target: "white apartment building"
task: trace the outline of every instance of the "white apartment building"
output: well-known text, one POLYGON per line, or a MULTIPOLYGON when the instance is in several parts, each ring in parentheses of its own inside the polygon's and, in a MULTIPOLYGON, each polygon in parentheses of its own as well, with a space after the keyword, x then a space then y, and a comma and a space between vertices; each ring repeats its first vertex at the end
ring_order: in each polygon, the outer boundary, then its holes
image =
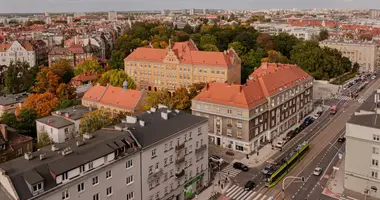
POLYGON ((31 44, 27 42, 23 42, 21 43, 17 41, 15 41, 12 43, 0 44, 0 65, 4 65, 9 66, 11 62, 21 61, 22 62, 26 61, 31 67, 35 66, 36 62, 36 55, 32 45, 31 44))
POLYGON ((314 38, 315 36, 319 35, 320 30, 319 28, 307 27, 296 27, 288 25, 282 24, 273 24, 265 23, 263 24, 259 23, 252 23, 251 26, 252 26, 257 30, 261 32, 266 33, 272 35, 277 35, 282 32, 285 32, 296 37, 296 38, 306 40, 310 40, 314 38))
POLYGON ((333 48, 338 50, 354 64, 355 62, 360 65, 359 72, 374 72, 378 70, 380 66, 380 45, 377 43, 369 41, 370 42, 352 41, 325 40, 320 42, 320 46, 325 47, 333 48))
POLYGON ((379 164, 380 160, 380 119, 379 100, 380 90, 378 89, 359 109, 346 124, 346 144, 345 169, 344 188, 350 190, 363 194, 366 194, 372 197, 380 198, 379 188, 380 190, 380 168, 379 164))

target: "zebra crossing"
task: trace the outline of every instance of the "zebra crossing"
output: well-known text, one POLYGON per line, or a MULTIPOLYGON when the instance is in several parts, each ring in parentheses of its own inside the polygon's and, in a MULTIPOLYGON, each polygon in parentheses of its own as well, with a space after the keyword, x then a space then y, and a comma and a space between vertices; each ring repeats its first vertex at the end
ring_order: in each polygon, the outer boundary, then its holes
MULTIPOLYGON (((348 96, 339 96, 337 97, 336 98, 336 99, 340 100, 349 101, 347 100, 352 100, 354 99, 348 96)), ((362 102, 366 100, 366 97, 361 97, 355 100, 358 100, 356 101, 362 102)))
POLYGON ((231 199, 238 200, 271 200, 274 198, 268 196, 264 194, 262 194, 252 190, 248 191, 245 191, 243 187, 236 185, 232 185, 226 192, 226 196, 231 199))
POLYGON ((229 177, 234 177, 238 175, 241 171, 241 170, 236 169, 230 164, 228 165, 220 171, 223 173, 223 174, 229 177))

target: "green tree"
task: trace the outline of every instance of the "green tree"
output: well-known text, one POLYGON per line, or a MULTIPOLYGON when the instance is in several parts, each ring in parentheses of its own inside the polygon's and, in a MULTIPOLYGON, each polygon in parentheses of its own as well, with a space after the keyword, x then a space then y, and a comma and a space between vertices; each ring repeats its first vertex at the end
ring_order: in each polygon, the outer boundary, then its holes
POLYGON ((49 68, 53 71, 59 78, 60 76, 60 83, 69 83, 74 76, 74 70, 72 66, 68 60, 64 59, 60 59, 49 68))
POLYGON ((102 74, 98 82, 100 84, 105 87, 108 83, 114 86, 121 87, 123 86, 124 81, 127 81, 128 83, 128 88, 131 89, 135 89, 136 87, 136 85, 132 78, 126 74, 123 70, 113 69, 114 70, 110 70, 102 74))
POLYGON ((200 47, 202 48, 206 45, 215 45, 216 47, 217 42, 217 38, 215 36, 208 34, 201 36, 200 41, 200 47))
POLYGON ((70 100, 75 98, 76 96, 76 89, 71 85, 63 83, 61 83, 58 87, 56 91, 57 96, 61 101, 64 100, 70 100))
POLYGON ((173 105, 173 102, 170 95, 169 91, 164 89, 164 90, 155 91, 151 91, 147 93, 147 95, 145 99, 144 109, 147 110, 148 110, 153 107, 157 107, 159 103, 160 104, 165 105, 172 109, 173 105))
POLYGON ((80 105, 81 104, 81 100, 71 99, 72 100, 63 99, 65 100, 61 100, 56 106, 54 109, 54 110, 58 110, 70 107, 77 105, 80 105))
POLYGON ((38 141, 36 147, 37 149, 38 147, 38 149, 49 145, 53 143, 52 139, 51 139, 46 131, 39 133, 39 136, 38 141))
POLYGON ((86 61, 84 61, 84 62, 77 65, 74 71, 75 75, 83 74, 84 73, 98 73, 102 72, 103 68, 102 67, 99 63, 98 61, 90 60, 86 61))
POLYGON ((115 123, 115 119, 110 116, 109 114, 102 110, 95 110, 97 111, 90 112, 85 115, 80 121, 80 134, 89 133, 96 131, 109 126, 115 123))
POLYGON ((245 46, 244 46, 239 42, 233 42, 228 45, 229 48, 233 48, 238 55, 241 56, 245 54, 247 50, 245 46))
POLYGON ((328 39, 329 34, 327 29, 322 29, 319 33, 319 41, 322 41, 328 39))
POLYGON ((283 55, 289 58, 290 57, 290 53, 293 49, 294 46, 299 42, 300 42, 295 36, 287 34, 288 33, 279 33, 278 35, 274 36, 274 49, 279 52, 283 55))
POLYGON ((206 83, 202 82, 198 82, 200 83, 193 83, 189 88, 189 95, 190 99, 192 99, 200 93, 202 89, 206 86, 206 83))
POLYGON ((187 22, 183 29, 183 31, 187 33, 187 34, 191 34, 193 31, 193 29, 187 22))
POLYGON ((26 109, 21 109, 21 110, 17 117, 18 119, 18 124, 15 128, 19 130, 21 130, 27 133, 28 133, 28 135, 35 138, 36 136, 36 123, 35 121, 38 117, 38 115, 36 111, 32 109, 28 108, 24 108, 26 109))
POLYGON ((6 112, 4 112, 1 117, 0 120, 1 118, 1 123, 5 124, 10 127, 14 127, 15 128, 18 124, 16 116, 12 111, 12 113, 6 112))
POLYGON ((174 93, 173 97, 172 98, 173 104, 172 102, 173 107, 179 110, 185 110, 189 111, 191 106, 191 100, 189 94, 189 93, 186 88, 178 88, 174 93))
POLYGON ((217 46, 212 44, 207 44, 203 46, 202 45, 203 51, 218 52, 219 52, 219 50, 217 46))
POLYGON ((351 72, 356 73, 359 71, 360 66, 356 61, 353 65, 352 70, 351 72))
POLYGON ((177 31, 176 34, 175 41, 180 42, 188 41, 190 38, 188 34, 186 32, 182 31, 177 31))
POLYGON ((111 56, 110 60, 108 61, 108 65, 113 69, 124 69, 124 58, 126 57, 125 54, 123 50, 113 50, 111 56))
POLYGON ((18 61, 16 62, 11 62, 8 68, 7 69, 4 73, 4 77, 3 79, 4 83, 3 88, 4 92, 8 94, 13 93, 18 93, 23 92, 29 90, 34 83, 35 79, 36 71, 35 67, 30 68, 29 64, 26 62, 22 62, 18 61))

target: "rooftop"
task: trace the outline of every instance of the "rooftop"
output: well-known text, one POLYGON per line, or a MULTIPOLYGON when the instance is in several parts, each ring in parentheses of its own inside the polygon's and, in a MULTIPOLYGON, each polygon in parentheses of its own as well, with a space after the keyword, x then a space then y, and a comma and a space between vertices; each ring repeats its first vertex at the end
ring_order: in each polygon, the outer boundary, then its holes
POLYGON ((0 105, 5 106, 14 104, 19 103, 23 103, 25 98, 29 95, 26 93, 22 93, 20 94, 16 94, 4 95, 0 96, 0 105))
POLYGON ((36 121, 40 122, 47 125, 57 128, 62 128, 67 126, 72 125, 75 123, 71 121, 62 117, 54 116, 48 116, 46 117, 37 119, 36 121))
POLYGON ((199 116, 193 115, 176 110, 177 111, 170 111, 166 108, 160 108, 155 111, 151 111, 140 114, 135 118, 137 119, 135 123, 128 122, 128 118, 132 118, 127 116, 127 123, 123 123, 116 126, 122 128, 127 127, 132 133, 136 139, 142 147, 142 148, 146 148, 153 144, 177 134, 187 129, 193 128, 197 125, 202 123, 206 123, 209 119, 199 116), (161 116, 167 114, 167 119, 165 119, 161 116), (144 125, 142 127, 139 120, 143 121, 144 125))
POLYGON ((90 108, 80 105, 76 105, 78 106, 75 106, 59 110, 56 111, 52 113, 52 115, 57 116, 64 117, 69 119, 76 120, 83 118, 84 114, 85 114, 91 111, 90 108))
POLYGON ((70 146, 72 153, 64 156, 57 151, 57 152, 52 151, 52 146, 47 146, 42 148, 38 151, 33 153, 33 159, 28 160, 23 157, 17 158, 4 163, 0 164, 0 169, 4 170, 6 175, 9 176, 21 200, 27 199, 33 196, 27 186, 26 181, 32 184, 41 180, 42 178, 44 181, 44 190, 47 191, 57 186, 56 182, 53 178, 52 174, 59 175, 70 170, 78 167, 96 159, 114 152, 118 149, 124 146, 127 146, 127 153, 132 153, 136 151, 137 144, 128 132, 105 129, 101 129, 91 134, 95 137, 91 139, 86 139, 84 145, 77 146, 77 141, 82 140, 81 138, 72 139, 62 144, 57 144, 54 146, 62 150, 70 146), (41 155, 45 155, 44 159, 37 158, 41 155))

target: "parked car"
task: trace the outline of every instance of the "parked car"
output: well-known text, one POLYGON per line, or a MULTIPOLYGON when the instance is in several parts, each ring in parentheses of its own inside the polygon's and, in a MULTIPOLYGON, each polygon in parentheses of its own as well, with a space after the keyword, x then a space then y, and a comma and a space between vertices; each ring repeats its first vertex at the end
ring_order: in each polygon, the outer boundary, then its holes
POLYGON ((213 162, 219 164, 220 166, 223 162, 223 159, 218 156, 214 155, 211 155, 209 158, 209 162, 213 162))
POLYGON ((283 139, 282 141, 278 141, 275 145, 275 147, 280 148, 282 148, 284 146, 285 142, 283 139))
POLYGON ((314 169, 313 174, 313 175, 318 176, 320 176, 323 170, 322 168, 318 167, 314 169))
POLYGON ((245 191, 249 191, 253 189, 254 187, 255 189, 256 184, 252 181, 247 181, 247 183, 245 185, 244 189, 245 191))
POLYGON ((314 118, 310 116, 309 116, 307 117, 306 117, 303 123, 304 124, 307 126, 313 123, 314 122, 314 118))
POLYGON ((343 136, 338 138, 338 142, 342 143, 345 142, 346 138, 343 136))
POLYGON ((235 162, 233 165, 234 168, 237 169, 244 171, 248 171, 249 170, 248 166, 244 165, 244 164, 239 162, 235 162))
POLYGON ((287 141, 291 140, 292 136, 287 136, 282 140, 287 141))
POLYGON ((291 137, 294 137, 297 133, 293 130, 292 130, 288 132, 286 136, 289 137, 287 136, 291 137))
POLYGON ((272 174, 274 170, 274 169, 273 165, 269 164, 270 165, 266 165, 262 171, 261 171, 263 174, 268 176, 272 174))

